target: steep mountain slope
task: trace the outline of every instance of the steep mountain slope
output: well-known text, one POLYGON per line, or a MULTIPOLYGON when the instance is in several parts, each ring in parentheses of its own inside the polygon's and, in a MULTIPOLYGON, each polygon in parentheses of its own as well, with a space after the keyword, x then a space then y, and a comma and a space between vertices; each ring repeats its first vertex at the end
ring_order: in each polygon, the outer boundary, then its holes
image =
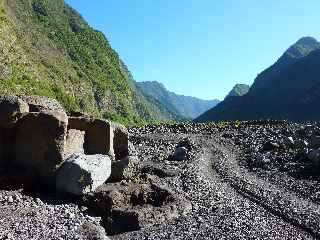
POLYGON ((193 97, 180 95, 174 93, 167 90, 164 85, 158 82, 154 81, 150 81, 146 82, 137 82, 136 85, 141 91, 150 96, 156 99, 164 105, 169 110, 177 115, 187 119, 193 119, 206 111, 216 105, 220 101, 216 99, 212 100, 205 100, 193 97))
POLYGON ((227 95, 226 98, 229 97, 238 96, 242 96, 248 93, 248 92, 250 88, 250 86, 245 84, 236 84, 232 89, 227 95))
POLYGON ((34 94, 43 95, 55 98, 64 105, 67 110, 80 110, 96 116, 105 117, 131 122, 138 122, 141 118, 148 119, 174 119, 174 114, 169 112, 157 101, 136 90, 130 73, 120 59, 118 55, 111 47, 106 38, 102 33, 91 28, 80 15, 61 0, 50 1, 46 0, 1 0, 0 5, 0 49, 1 53, 0 60, 0 94, 34 94))
POLYGON ((320 102, 320 44, 314 38, 306 37, 299 40, 286 51, 276 63, 258 75, 254 83, 247 94, 241 97, 231 97, 226 99, 214 108, 208 111, 195 120, 200 122, 214 120, 241 120, 264 119, 285 119, 297 121, 320 120, 320 112, 315 109, 320 102))

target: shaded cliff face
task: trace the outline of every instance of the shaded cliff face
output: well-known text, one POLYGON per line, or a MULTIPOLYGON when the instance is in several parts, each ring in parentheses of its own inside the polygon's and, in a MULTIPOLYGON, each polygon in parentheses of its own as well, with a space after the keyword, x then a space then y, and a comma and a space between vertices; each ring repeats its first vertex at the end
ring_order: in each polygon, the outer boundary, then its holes
POLYGON ((167 90, 164 85, 158 82, 154 81, 150 81, 148 82, 137 82, 136 84, 139 89, 147 95, 152 97, 160 102, 170 111, 174 113, 182 118, 189 119, 193 119, 197 117, 209 109, 213 107, 220 101, 216 99, 212 100, 205 100, 193 97, 181 95, 176 94, 167 90))
POLYGON ((195 120, 197 121, 226 120, 242 120, 265 119, 285 119, 297 121, 320 120, 320 114, 316 109, 320 100, 320 54, 319 43, 313 38, 307 37, 301 39, 287 50, 276 63, 258 75, 254 83, 247 94, 241 97, 230 97, 195 120))
POLYGON ((50 1, 46 0, 3 0, 0 4, 0 49, 1 53, 0 68, 0 94, 32 94, 48 96, 57 99, 69 111, 75 111, 80 110, 96 116, 112 118, 132 122, 142 119, 168 119, 175 118, 159 103, 135 89, 131 74, 122 62, 119 56, 111 47, 105 36, 100 32, 91 28, 80 14, 65 4, 63 0, 50 1))

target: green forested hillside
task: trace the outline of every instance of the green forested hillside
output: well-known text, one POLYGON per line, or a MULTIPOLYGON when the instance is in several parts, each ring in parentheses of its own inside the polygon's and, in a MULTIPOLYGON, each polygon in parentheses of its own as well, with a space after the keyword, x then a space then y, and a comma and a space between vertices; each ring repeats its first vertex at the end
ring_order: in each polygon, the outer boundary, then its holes
POLYGON ((158 82, 154 81, 148 81, 146 82, 136 82, 137 88, 147 95, 157 100, 165 106, 170 112, 174 113, 178 116, 182 117, 182 118, 191 120, 197 117, 209 109, 213 107, 219 103, 219 100, 215 99, 211 100, 205 100, 193 97, 181 95, 176 94, 167 90, 164 85, 158 82))
POLYGON ((126 122, 138 122, 142 119, 175 119, 174 115, 154 99, 150 99, 135 88, 131 75, 116 52, 112 49, 105 36, 100 32, 91 28, 77 12, 65 4, 63 0, 1 0, 0 5, 0 81, 0 94, 34 94, 52 97, 61 102, 67 110, 80 110, 96 116, 110 118, 126 122))

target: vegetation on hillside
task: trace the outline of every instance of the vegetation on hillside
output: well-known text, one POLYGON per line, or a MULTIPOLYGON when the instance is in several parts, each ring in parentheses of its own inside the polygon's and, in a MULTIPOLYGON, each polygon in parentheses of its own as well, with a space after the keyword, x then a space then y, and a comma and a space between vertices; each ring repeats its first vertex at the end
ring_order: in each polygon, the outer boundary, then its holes
POLYGON ((79 14, 61 0, 2 0, 0 7, 0 51, 2 52, 0 62, 0 94, 31 94, 48 96, 56 99, 63 104, 67 111, 83 111, 94 116, 110 118, 126 123, 140 123, 146 121, 158 119, 162 120, 173 119, 172 114, 166 110, 164 106, 159 106, 135 89, 132 77, 118 55, 111 47, 104 34, 91 28, 79 14))

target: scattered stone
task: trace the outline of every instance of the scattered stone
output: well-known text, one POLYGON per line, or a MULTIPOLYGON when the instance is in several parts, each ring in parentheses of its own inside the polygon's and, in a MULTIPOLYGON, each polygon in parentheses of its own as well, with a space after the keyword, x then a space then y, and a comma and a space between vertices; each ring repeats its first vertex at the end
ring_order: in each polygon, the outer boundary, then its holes
POLYGON ((9 203, 13 203, 14 201, 13 197, 11 196, 9 196, 7 200, 9 203))
POLYGON ((313 135, 310 140, 309 147, 314 148, 319 148, 320 146, 320 136, 316 135, 313 135))
POLYGON ((172 156, 170 158, 171 160, 178 161, 182 161, 186 159, 188 153, 188 149, 184 147, 177 147, 174 152, 172 156))
POLYGON ((290 137, 285 137, 283 140, 283 141, 285 145, 285 146, 289 147, 289 148, 294 146, 294 141, 293 137, 289 136, 290 137))
POLYGON ((263 151, 272 151, 276 150, 280 148, 280 145, 278 143, 271 141, 267 141, 263 146, 263 151))
POLYGON ((195 145, 190 138, 185 138, 179 142, 177 146, 178 147, 183 147, 187 149, 189 151, 191 151, 192 150, 194 145, 195 145))

